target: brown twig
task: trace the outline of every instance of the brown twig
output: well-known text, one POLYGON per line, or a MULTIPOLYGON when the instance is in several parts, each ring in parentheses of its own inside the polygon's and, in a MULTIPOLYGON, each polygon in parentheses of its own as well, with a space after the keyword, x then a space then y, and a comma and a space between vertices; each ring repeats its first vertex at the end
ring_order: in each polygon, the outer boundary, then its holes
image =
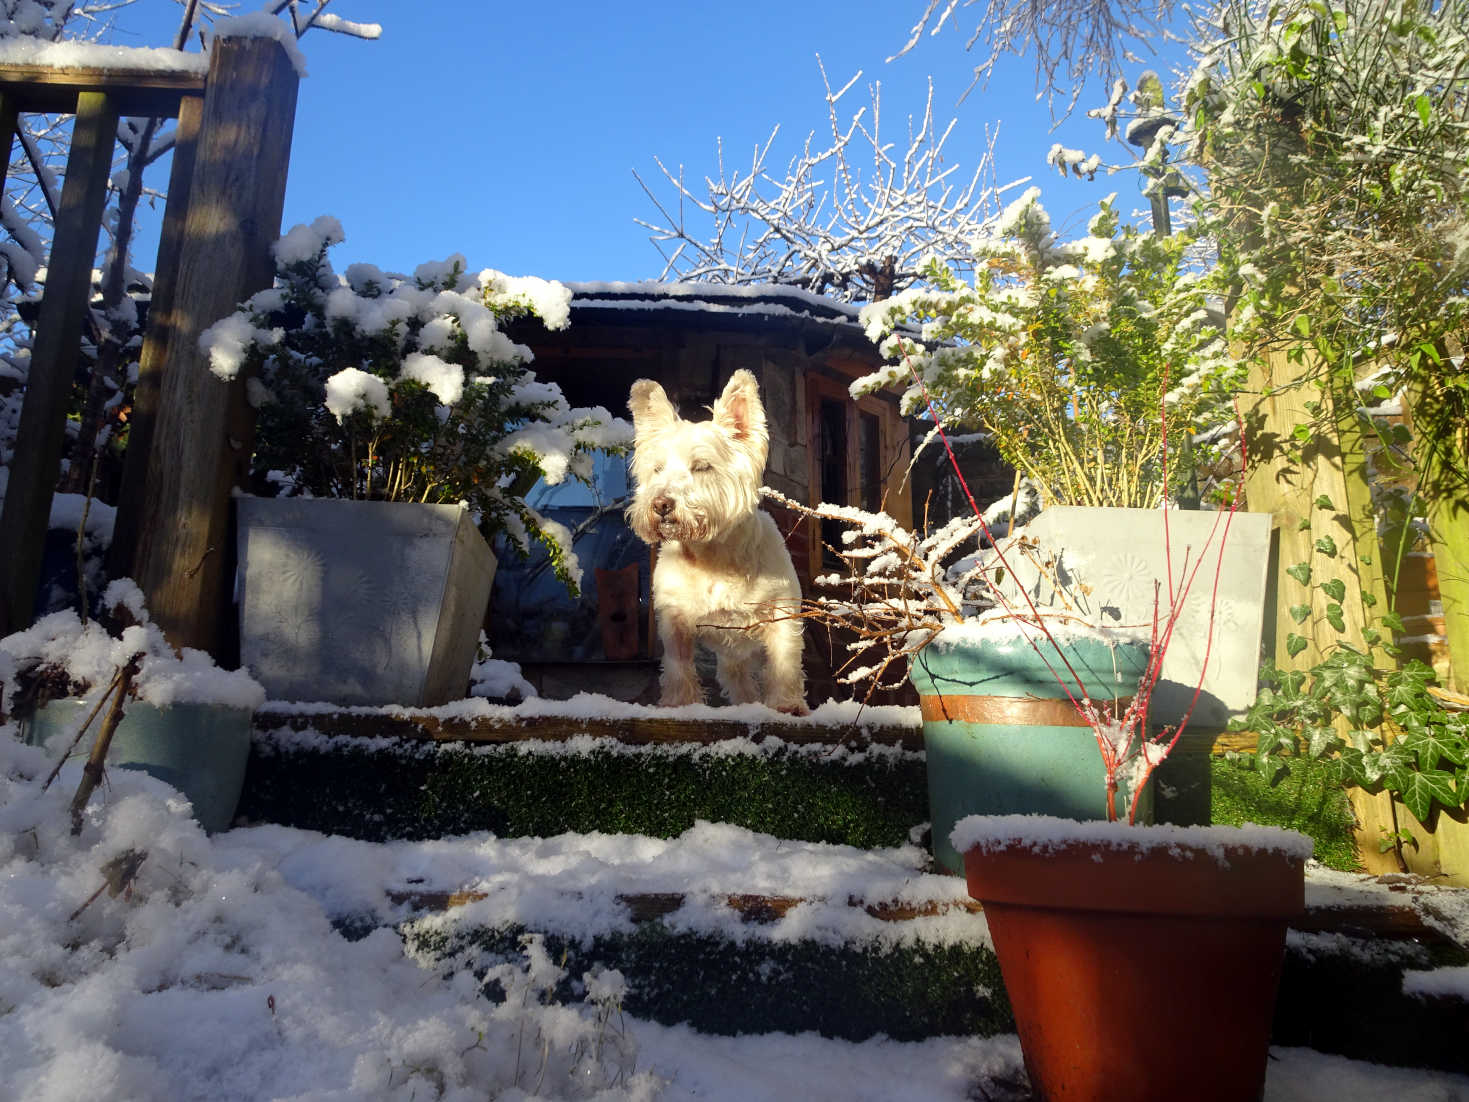
POLYGON ((80 834, 83 824, 83 812, 92 793, 100 783, 103 776, 105 759, 117 727, 125 711, 125 703, 141 662, 141 654, 129 660, 119 672, 116 692, 83 771, 83 776, 70 807, 73 835, 80 834))
POLYGON ((74 751, 85 733, 113 692, 117 689, 123 672, 118 670, 109 686, 99 698, 97 702, 73 738, 65 753, 61 756, 44 782, 41 791, 46 791, 58 775, 62 767, 74 751))

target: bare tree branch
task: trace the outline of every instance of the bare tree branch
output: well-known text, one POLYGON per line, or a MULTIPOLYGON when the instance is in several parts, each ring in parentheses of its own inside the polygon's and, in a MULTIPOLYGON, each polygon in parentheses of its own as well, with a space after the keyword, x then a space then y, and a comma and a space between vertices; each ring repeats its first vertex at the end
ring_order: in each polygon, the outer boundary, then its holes
POLYGON ((941 130, 934 124, 932 82, 921 116, 908 118, 907 141, 900 151, 882 137, 880 83, 870 86, 871 103, 845 119, 840 100, 859 82, 860 72, 835 91, 819 58, 831 138, 819 145, 813 131, 779 177, 766 167, 780 130, 777 125, 743 171, 726 169, 723 141, 716 142, 717 177, 705 179, 702 194, 655 156, 655 164, 675 193, 677 202, 665 203, 639 174, 633 174, 657 210, 658 221, 638 220, 666 262, 661 278, 736 284, 769 283, 792 285, 854 302, 884 299, 915 281, 925 259, 932 256, 960 265, 970 252, 970 242, 998 212, 999 189, 994 184, 993 132, 972 174, 962 178, 958 164, 945 162, 944 147, 955 129, 953 120, 941 130))
POLYGON ((1037 91, 1045 95, 1054 119, 1058 99, 1066 103, 1060 117, 1071 114, 1087 78, 1095 74, 1109 81, 1120 75, 1124 63, 1138 62, 1155 52, 1153 42, 1168 37, 1162 26, 1175 8, 1172 0, 929 0, 902 47, 889 61, 909 53, 924 35, 936 36, 948 25, 958 26, 957 11, 978 6, 980 20, 964 43, 967 51, 979 46, 973 80, 964 95, 988 82, 1001 58, 1007 54, 1022 56, 1034 51, 1037 91))

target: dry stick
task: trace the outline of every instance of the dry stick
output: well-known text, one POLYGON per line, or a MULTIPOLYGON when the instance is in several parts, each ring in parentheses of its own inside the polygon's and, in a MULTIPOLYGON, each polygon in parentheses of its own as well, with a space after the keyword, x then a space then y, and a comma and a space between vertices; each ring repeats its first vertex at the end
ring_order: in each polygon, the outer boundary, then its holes
POLYGON ((65 752, 57 762, 43 784, 42 792, 46 791, 56 778, 62 767, 72 754, 88 728, 119 684, 122 672, 120 669, 99 699, 83 723, 65 752))
POLYGON ((87 594, 85 571, 85 534, 100 464, 101 453, 99 449, 93 453, 90 475, 77 532, 75 550, 75 565, 77 580, 81 622, 84 626, 88 623, 87 594))
POLYGON ((102 779, 105 759, 115 732, 125 710, 125 702, 139 667, 141 656, 134 656, 119 672, 117 690, 84 769, 81 782, 71 804, 72 834, 79 835, 83 825, 83 812, 91 795, 102 779))

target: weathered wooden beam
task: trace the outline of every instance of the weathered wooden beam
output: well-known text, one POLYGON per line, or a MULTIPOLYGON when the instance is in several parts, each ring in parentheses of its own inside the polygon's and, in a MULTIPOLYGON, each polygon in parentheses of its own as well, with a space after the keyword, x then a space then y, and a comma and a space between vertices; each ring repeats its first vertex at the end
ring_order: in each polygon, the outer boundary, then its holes
POLYGON ((33 347, 27 387, 0 525, 0 560, 7 568, 0 597, 0 636, 31 623, 54 485, 58 478, 64 442, 67 398, 79 360, 81 335, 89 306, 91 281, 119 117, 117 106, 102 93, 82 92, 76 105, 76 118, 33 347))
MULTIPOLYGON (((121 116, 174 117, 184 97, 202 95, 205 84, 204 75, 183 65, 177 70, 117 68, 59 68, 38 64, 0 63, 0 94, 13 99, 19 112, 75 113, 80 96, 96 93, 107 95, 121 116)), ((180 54, 180 58, 199 56, 180 54)))
POLYGON ((180 330, 177 312, 179 265, 203 111, 203 97, 190 95, 180 103, 166 204, 161 230, 145 338, 141 352, 112 543, 108 553, 107 572, 110 577, 130 577, 134 574, 136 548, 145 495, 149 460, 158 411, 164 366, 171 355, 180 330))
POLYGON ((282 46, 272 39, 218 37, 214 42, 178 266, 171 339, 161 368, 160 395, 138 532, 134 572, 156 621, 174 645, 204 649, 227 661, 233 653, 225 633, 230 593, 230 490, 245 480, 253 434, 253 414, 245 398, 243 378, 226 385, 210 373, 196 342, 205 328, 233 311, 238 302, 273 283, 272 243, 279 237, 299 80, 282 46))
POLYGON ((18 119, 18 111, 14 95, 0 90, 0 143, 3 143, 3 158, 0 158, 0 193, 3 190, 7 175, 10 156, 16 134, 18 119))
POLYGON ((267 730, 282 727, 350 737, 394 737, 426 741, 501 744, 530 741, 560 741, 580 736, 608 738, 630 745, 708 745, 735 738, 775 738, 795 744, 862 744, 899 745, 912 750, 922 748, 922 729, 916 726, 854 724, 846 727, 828 725, 773 722, 760 725, 730 720, 690 720, 645 716, 613 717, 569 717, 552 715, 440 716, 430 709, 389 714, 381 712, 257 712, 254 722, 257 729, 267 730))
MULTIPOLYGON (((1411 904, 1365 903, 1346 906, 1312 906, 1290 924, 1291 929, 1304 933, 1323 933, 1363 939, 1418 942, 1436 948, 1463 949, 1450 935, 1429 924, 1411 904)), ((896 923, 960 912, 972 915, 983 914, 982 904, 972 899, 933 899, 914 902, 888 901, 847 897, 845 906, 862 910, 879 921, 896 923)), ((800 903, 828 904, 830 900, 819 897, 779 896, 755 893, 729 893, 722 899, 725 906, 740 915, 742 922, 761 925, 777 922, 800 903)), ((491 898, 489 892, 471 887, 449 890, 409 887, 386 890, 386 898, 395 905, 406 905, 420 912, 442 912, 491 898)), ((639 924, 660 920, 682 908, 688 899, 685 892, 639 892, 618 894, 615 899, 628 910, 629 919, 639 924)))

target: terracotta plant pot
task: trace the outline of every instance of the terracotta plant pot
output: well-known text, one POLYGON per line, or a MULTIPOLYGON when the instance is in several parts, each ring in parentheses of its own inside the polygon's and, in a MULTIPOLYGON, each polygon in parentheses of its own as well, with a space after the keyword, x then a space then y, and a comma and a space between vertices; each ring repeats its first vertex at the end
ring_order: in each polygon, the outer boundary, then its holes
POLYGON ((1072 822, 1036 816, 968 818, 954 830, 954 843, 964 854, 969 893, 982 903, 1013 1010, 1034 1097, 1052 1102, 1178 1102, 1255 1102, 1262 1094, 1271 1027, 1288 922, 1304 911, 1304 864, 1312 845, 1302 834, 1270 828, 1196 828, 1072 822))

